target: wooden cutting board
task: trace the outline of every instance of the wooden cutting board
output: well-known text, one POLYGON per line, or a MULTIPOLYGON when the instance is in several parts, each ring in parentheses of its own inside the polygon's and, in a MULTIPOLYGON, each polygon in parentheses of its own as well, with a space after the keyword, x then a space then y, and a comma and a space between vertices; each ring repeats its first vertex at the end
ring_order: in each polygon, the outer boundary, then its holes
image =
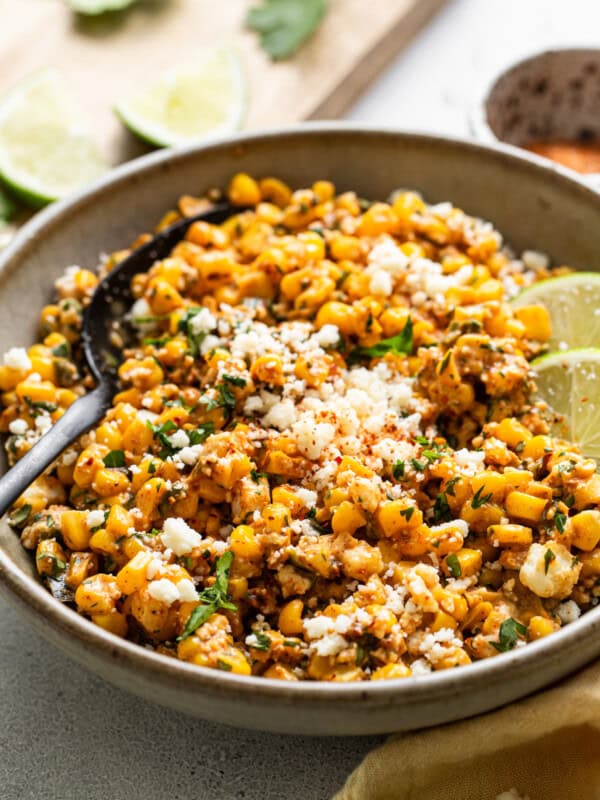
POLYGON ((330 0, 330 9, 321 28, 291 61, 273 64, 259 47, 255 36, 244 29, 243 21, 248 8, 259 0, 143 0, 125 11, 94 18, 74 15, 63 0, 0 0, 0 94, 36 69, 51 65, 61 70, 86 114, 95 136, 109 163, 118 163, 147 149, 124 130, 110 109, 118 99, 136 92, 169 66, 191 60, 201 47, 219 42, 233 43, 239 50, 249 75, 250 101, 246 125, 247 129, 291 123, 304 119, 336 117, 343 112, 377 74, 445 0, 330 0))

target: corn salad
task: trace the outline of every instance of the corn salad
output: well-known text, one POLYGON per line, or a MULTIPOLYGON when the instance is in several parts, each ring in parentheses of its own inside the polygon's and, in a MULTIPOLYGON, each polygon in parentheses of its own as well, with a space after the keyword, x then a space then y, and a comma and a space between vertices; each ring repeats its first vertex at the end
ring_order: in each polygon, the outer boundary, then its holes
MULTIPOLYGON (((489 658, 552 633, 598 602, 600 591, 600 475, 574 444, 548 436, 551 411, 537 400, 529 360, 542 351, 550 333, 549 315, 541 305, 513 309, 507 301, 522 287, 551 274, 546 257, 534 251, 515 257, 492 226, 446 203, 428 205, 416 192, 398 191, 386 202, 368 202, 323 180, 295 192, 278 179, 237 174, 226 192, 240 212, 219 226, 195 221, 169 256, 132 280, 134 303, 126 318, 133 333, 119 369, 121 388, 103 421, 75 444, 17 501, 10 517, 50 591, 103 629, 198 666, 285 680, 353 681, 409 677, 489 658)), ((98 281, 97 273, 74 265, 56 282, 57 300, 41 312, 41 343, 9 350, 0 371, 3 410, 0 422, 13 463, 93 384, 80 361, 81 315, 98 281)), ((185 196, 159 227, 208 207, 212 199, 185 196)), ((103 260, 101 275, 127 255, 127 249, 103 260)))

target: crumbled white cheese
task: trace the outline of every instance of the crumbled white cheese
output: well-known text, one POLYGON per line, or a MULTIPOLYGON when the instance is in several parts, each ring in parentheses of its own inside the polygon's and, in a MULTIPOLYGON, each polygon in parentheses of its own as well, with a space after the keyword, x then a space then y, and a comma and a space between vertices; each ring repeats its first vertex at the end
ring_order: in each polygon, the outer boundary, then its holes
POLYGON ((289 399, 285 399, 280 402, 272 406, 268 413, 262 419, 262 424, 266 427, 272 427, 282 431, 290 428, 294 423, 298 417, 298 411, 293 401, 289 399))
POLYGON ((9 430, 11 434, 18 435, 24 435, 28 430, 28 424, 25 419, 17 418, 9 423, 9 430))
POLYGON ((177 454, 177 458, 185 465, 194 465, 198 460, 203 448, 203 444, 198 444, 196 445, 183 447, 177 454))
POLYGON ((473 475, 477 472, 482 470, 485 458, 485 453, 482 451, 472 451, 465 448, 455 451, 453 457, 457 466, 464 470, 466 474, 473 475))
POLYGON ((42 435, 46 433, 52 426, 52 421, 48 413, 43 413, 38 415, 35 419, 35 427, 42 435))
POLYGON ((312 508, 316 506, 318 496, 316 492, 306 489, 302 487, 291 487, 294 494, 299 498, 306 508, 312 508))
POLYGON ((179 599, 183 602, 192 602, 198 599, 198 594, 194 584, 191 579, 184 578, 177 583, 176 587, 179 593, 179 599))
POLYGON ((12 347, 4 355, 4 363, 7 367, 24 372, 31 369, 32 365, 25 348, 19 347, 12 347))
POLYGON ((561 599, 569 595, 578 578, 582 565, 575 563, 571 552, 562 544, 555 542, 543 544, 535 543, 530 545, 526 558, 520 569, 519 578, 524 585, 540 597, 561 599), (547 552, 552 551, 552 558, 548 559, 547 552))
POLYGON ((369 288, 372 293, 387 296, 391 296, 393 289, 393 283, 392 278, 389 273, 382 269, 377 269, 371 274, 370 279, 369 288))
POLYGON ((167 438, 172 446, 177 449, 181 449, 189 446, 190 442, 187 433, 182 429, 180 429, 167 438))
POLYGON ((337 633, 331 633, 319 639, 315 645, 315 652, 320 656, 328 656, 335 655, 347 647, 349 643, 344 637, 337 633))
POLYGON ((96 528, 104 524, 105 516, 105 512, 99 509, 95 509, 88 512, 86 518, 86 522, 89 529, 96 528))
POLYGON ((202 308, 199 312, 192 316, 189 320, 188 326, 194 336, 197 336, 205 333, 209 333, 217 327, 217 318, 206 308, 202 308))
POLYGON ((573 622, 581 616, 581 611, 578 605, 573 600, 569 600, 562 603, 557 607, 556 612, 563 625, 573 622))
POLYGON ((303 625, 306 634, 309 639, 318 639, 334 631, 335 627, 334 622, 331 618, 323 615, 319 615, 311 618, 305 619, 303 625))
POLYGON ((525 268, 536 272, 548 269, 550 262, 549 257, 545 254, 541 252, 531 250, 527 250, 522 253, 522 260, 525 268))
POLYGON ((330 324, 326 324, 315 333, 312 337, 319 346, 326 348, 334 345, 338 343, 340 339, 340 334, 339 329, 336 325, 330 324))
POLYGON ((164 577, 163 579, 155 580, 149 583, 147 588, 150 595, 155 599, 168 605, 170 605, 179 600, 179 592, 177 587, 174 583, 164 577))
POLYGON ((333 441, 336 431, 335 427, 329 423, 322 423, 316 422, 313 416, 309 414, 304 414, 292 427, 292 431, 296 439, 299 451, 311 460, 315 460, 319 458, 325 448, 333 441))
POLYGON ((183 519, 177 518, 169 518, 165 520, 160 538, 165 547, 170 548, 178 557, 187 554, 195 547, 199 546, 202 542, 202 538, 199 533, 190 527, 183 519))

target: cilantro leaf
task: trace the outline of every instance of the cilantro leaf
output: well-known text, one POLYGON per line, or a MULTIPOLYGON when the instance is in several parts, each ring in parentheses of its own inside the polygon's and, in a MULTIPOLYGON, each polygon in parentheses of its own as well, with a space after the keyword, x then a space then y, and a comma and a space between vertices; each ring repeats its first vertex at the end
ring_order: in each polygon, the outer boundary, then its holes
POLYGON ((446 558, 446 562, 448 569, 450 573, 453 578, 457 578, 461 577, 462 573, 462 568, 459 559, 455 553, 450 553, 446 558))
POLYGON ((120 468, 125 466, 125 454, 123 450, 111 450, 103 459, 104 465, 109 468, 120 468))
POLYGON ((267 651, 271 645, 271 641, 270 637, 261 631, 259 631, 254 633, 255 638, 257 643, 248 645, 256 650, 267 651))
POLYGON ((237 606, 232 603, 227 591, 230 571, 234 553, 226 551, 217 561, 216 566, 215 581, 213 585, 202 590, 198 596, 200 603, 192 612, 178 641, 186 638, 193 633, 219 609, 237 610, 237 606))
POLYGON ((433 508, 433 518, 435 522, 446 521, 450 520, 451 513, 446 494, 442 492, 437 495, 433 508))
POLYGON ((224 382, 228 383, 237 387, 241 388, 246 386, 246 379, 240 376, 225 374, 223 374, 223 378, 224 382))
POLYGON ((25 504, 14 511, 10 516, 9 521, 11 526, 17 526, 21 525, 27 521, 30 515, 33 507, 29 504, 25 504))
POLYGON ((493 494, 492 492, 486 494, 482 494, 484 486, 481 486, 477 491, 473 497, 471 502, 471 506, 473 509, 477 509, 481 507, 487 503, 492 498, 493 494))
POLYGON ((188 340, 190 353, 195 360, 200 353, 200 347, 207 334, 203 332, 198 334, 194 333, 193 328, 190 324, 194 317, 198 315, 203 309, 202 307, 192 307, 187 309, 184 315, 178 322, 178 330, 184 334, 188 340))
POLYGON ((246 26, 259 35, 261 45, 273 61, 284 60, 293 55, 307 38, 318 28, 327 10, 327 0, 262 0, 262 4, 249 10, 246 17, 246 26))
POLYGON ((544 554, 544 573, 547 574, 549 569, 550 564, 557 558, 555 554, 549 547, 544 554))
POLYGON ((401 333, 393 337, 382 340, 371 347, 357 347, 348 355, 348 364, 352 364, 364 358, 376 358, 383 357, 386 353, 390 352, 396 355, 410 355, 413 350, 413 324, 410 315, 401 333))
POLYGON ((402 460, 397 460, 393 466, 393 477, 398 480, 404 477, 405 471, 405 462, 402 460))
POLYGON ((554 517, 554 522, 556 527, 560 534, 563 534, 564 532, 567 520, 567 516, 563 512, 557 511, 554 517))
POLYGON ((499 641, 490 643, 500 652, 506 652, 514 648, 519 637, 523 637, 526 633, 526 627, 510 616, 502 622, 499 629, 499 641))
POLYGON ((214 433, 214 423, 211 421, 206 421, 198 426, 198 428, 190 431, 186 431, 191 445, 195 445, 204 442, 210 435, 214 433))

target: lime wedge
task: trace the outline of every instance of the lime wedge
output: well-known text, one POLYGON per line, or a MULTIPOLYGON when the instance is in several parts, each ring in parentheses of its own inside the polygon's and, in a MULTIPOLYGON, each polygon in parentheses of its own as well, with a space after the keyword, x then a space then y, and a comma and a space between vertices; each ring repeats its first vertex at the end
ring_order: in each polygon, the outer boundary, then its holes
POLYGON ((547 402, 553 410, 563 415, 563 419, 553 425, 552 435, 572 440, 579 445, 585 455, 600 460, 600 348, 576 348, 567 351, 550 353, 532 361, 532 366, 535 371, 539 397, 547 402))
POLYGON ((25 202, 36 207, 65 196, 100 175, 106 168, 82 124, 80 116, 58 74, 52 70, 37 73, 13 89, 0 103, 0 174, 4 180, 25 202))
POLYGON ((72 10, 78 13, 89 15, 98 15, 110 11, 121 10, 133 4, 134 0, 68 0, 72 10))
POLYGON ((159 146, 173 146, 184 145, 197 140, 229 133, 239 128, 245 116, 246 102, 246 84, 244 71, 235 51, 224 46, 206 51, 196 62, 172 68, 162 75, 157 82, 135 97, 118 104, 115 111, 129 129, 144 140, 159 146))
POLYGON ((548 342, 549 350, 564 350, 574 348, 594 346, 600 342, 600 273, 579 272, 541 281, 525 289, 510 302, 516 307, 532 304, 543 304, 550 314, 552 326, 552 336, 548 342))

